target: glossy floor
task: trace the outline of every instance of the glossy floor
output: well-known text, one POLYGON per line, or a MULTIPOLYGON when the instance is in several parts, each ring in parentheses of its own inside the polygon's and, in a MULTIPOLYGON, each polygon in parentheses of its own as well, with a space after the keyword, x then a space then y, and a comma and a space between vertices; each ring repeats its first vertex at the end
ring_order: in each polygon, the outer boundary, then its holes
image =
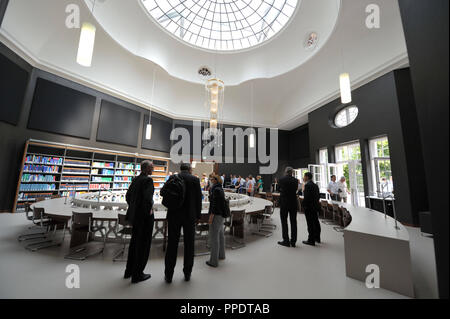
MULTIPOLYGON (((367 289, 364 283, 345 277, 344 244, 342 234, 333 230, 331 226, 323 225, 322 244, 316 247, 305 246, 300 244, 295 248, 287 248, 276 245, 281 236, 277 209, 274 216, 274 221, 278 226, 272 237, 266 238, 248 234, 246 247, 236 250, 227 250, 227 259, 217 268, 213 269, 204 264, 208 256, 196 257, 191 283, 183 282, 182 265, 182 243, 179 250, 180 255, 172 285, 168 285, 163 281, 164 261, 160 240, 154 242, 147 271, 153 275, 149 281, 135 285, 123 279, 124 263, 113 263, 112 258, 119 245, 115 244, 108 244, 105 253, 82 262, 66 260, 62 257, 68 252, 68 241, 61 247, 51 248, 33 253, 25 249, 16 239, 18 235, 26 230, 28 223, 22 214, 0 214, 0 298, 405 298, 404 296, 382 289, 367 289), (66 267, 72 263, 80 266, 80 289, 66 289, 66 267)), ((415 289, 417 298, 437 298, 437 293, 433 239, 421 236, 417 228, 408 228, 411 239, 411 252, 415 289)), ((298 214, 299 241, 306 236, 306 224, 304 216, 298 214)), ((197 242, 198 249, 204 249, 204 240, 197 242)))

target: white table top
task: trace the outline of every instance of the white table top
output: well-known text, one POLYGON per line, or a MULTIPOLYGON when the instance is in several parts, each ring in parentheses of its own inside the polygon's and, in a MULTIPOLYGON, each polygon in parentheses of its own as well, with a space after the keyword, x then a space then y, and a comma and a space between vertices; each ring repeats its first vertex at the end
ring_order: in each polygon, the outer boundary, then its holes
MULTIPOLYGON (((58 216, 62 216, 71 217, 73 212, 87 213, 92 212, 94 220, 95 219, 117 220, 119 214, 126 214, 126 211, 122 210, 98 210, 72 206, 68 199, 65 205, 66 199, 64 198, 57 199, 42 201, 32 205, 32 207, 43 208, 47 214, 58 216)), ((250 203, 240 206, 230 207, 231 212, 244 209, 247 213, 252 213, 256 211, 264 210, 266 206, 272 206, 272 202, 262 199, 252 197, 250 203)), ((155 211, 155 219, 166 219, 167 213, 166 211, 155 211)), ((201 214, 207 214, 208 210, 203 210, 201 214)))

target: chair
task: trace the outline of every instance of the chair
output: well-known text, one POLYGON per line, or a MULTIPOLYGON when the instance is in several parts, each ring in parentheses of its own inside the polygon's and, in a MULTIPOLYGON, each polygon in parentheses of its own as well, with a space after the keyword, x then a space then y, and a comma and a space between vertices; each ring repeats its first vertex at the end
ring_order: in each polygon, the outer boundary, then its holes
POLYGON ((114 255, 113 262, 119 261, 120 262, 126 261, 124 257, 126 247, 127 243, 127 239, 131 239, 132 231, 132 226, 126 219, 126 215, 122 214, 119 214, 118 217, 116 224, 116 233, 117 235, 121 240, 123 247, 114 255))
POLYGON ((25 248, 29 250, 34 252, 42 249, 51 247, 60 246, 64 243, 67 226, 70 217, 64 216, 52 216, 48 218, 48 231, 45 237, 35 242, 30 242, 25 248), (58 230, 62 228, 62 234, 61 238, 58 238, 58 230))
MULTIPOLYGON (((262 221, 272 220, 273 213, 274 211, 273 206, 267 205, 269 206, 265 206, 265 211, 264 215, 265 219, 262 221)), ((277 227, 275 224, 271 223, 263 223, 262 225, 263 229, 264 227, 273 229, 274 231, 277 227)))
POLYGON ((265 209, 256 212, 252 214, 251 219, 256 222, 257 230, 252 232, 252 234, 265 237, 269 237, 273 235, 273 232, 263 229, 262 225, 265 218, 266 218, 265 214, 266 210, 265 209))
POLYGON ((45 215, 44 208, 33 208, 32 210, 29 204, 25 208, 26 212, 26 216, 27 220, 31 220, 34 225, 29 227, 31 231, 21 235, 17 238, 19 242, 43 238, 45 238, 49 228, 49 219, 45 215), (30 216, 30 211, 32 213, 30 216))
MULTIPOLYGON (((199 237, 204 236, 205 231, 208 235, 209 233, 209 221, 210 215, 208 214, 202 214, 201 218, 196 226, 196 232, 198 236, 199 237)), ((209 255, 210 254, 208 242, 210 236, 206 236, 206 240, 205 244, 206 244, 207 251, 195 253, 194 255, 197 256, 209 255)))
POLYGON ((334 230, 338 232, 343 232, 344 227, 343 226, 343 212, 341 208, 338 204, 333 204, 333 219, 337 224, 337 226, 333 227, 334 230))
POLYGON ((231 211, 231 214, 230 221, 224 223, 225 227, 229 227, 232 235, 233 242, 237 243, 239 245, 235 246, 226 246, 229 248, 234 249, 238 249, 244 247, 245 247, 245 231, 244 227, 245 223, 245 210, 240 210, 236 211, 231 211), (237 240, 236 237, 237 239, 236 233, 239 233, 237 232, 241 232, 242 236, 242 241, 237 240))
POLYGON ((93 219, 93 213, 83 213, 73 212, 72 219, 71 229, 72 239, 73 240, 76 233, 87 233, 84 242, 71 250, 69 254, 65 256, 66 259, 83 260, 87 258, 98 254, 103 253, 106 243, 106 228, 103 226, 94 226, 93 219), (88 245, 89 240, 91 235, 95 234, 97 232, 101 232, 103 240, 103 246, 99 249, 91 249, 88 245))
POLYGON ((343 223, 344 228, 348 226, 351 222, 352 221, 352 217, 350 213, 346 208, 342 207, 343 213, 343 223))
POLYGON ((335 219, 335 213, 333 205, 335 205, 336 204, 331 204, 327 202, 329 201, 323 200, 321 202, 321 207, 323 211, 324 216, 324 220, 322 222, 323 224, 330 225, 334 225, 336 224, 335 219))

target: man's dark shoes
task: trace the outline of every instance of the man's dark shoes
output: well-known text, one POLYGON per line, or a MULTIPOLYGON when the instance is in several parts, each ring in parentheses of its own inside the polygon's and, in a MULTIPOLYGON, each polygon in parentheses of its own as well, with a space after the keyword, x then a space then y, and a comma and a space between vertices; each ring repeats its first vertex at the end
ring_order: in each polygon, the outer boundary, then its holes
POLYGON ((296 247, 296 243, 295 242, 291 242, 290 246, 291 244, 291 247, 295 247, 294 248, 296 247))
POLYGON ((211 267, 216 268, 217 268, 217 266, 212 264, 208 261, 206 261, 206 264, 211 267))
POLYGON ((129 272, 125 271, 124 275, 124 279, 128 279, 131 278, 132 275, 131 272, 129 272))
POLYGON ((289 242, 288 242, 281 241, 277 243, 282 246, 289 247, 291 246, 289 242))
POLYGON ((172 278, 170 277, 165 276, 165 282, 169 284, 172 283, 172 278))
POLYGON ((314 241, 319 244, 321 243, 321 239, 319 238, 314 241))
POLYGON ((315 246, 315 242, 307 241, 303 241, 302 243, 306 245, 315 246))
POLYGON ((189 282, 191 278, 191 274, 185 274, 185 276, 184 277, 186 282, 189 282))
POLYGON ((142 273, 142 274, 136 277, 132 277, 132 283, 138 283, 144 281, 145 281, 151 278, 151 275, 150 274, 146 274, 142 273))

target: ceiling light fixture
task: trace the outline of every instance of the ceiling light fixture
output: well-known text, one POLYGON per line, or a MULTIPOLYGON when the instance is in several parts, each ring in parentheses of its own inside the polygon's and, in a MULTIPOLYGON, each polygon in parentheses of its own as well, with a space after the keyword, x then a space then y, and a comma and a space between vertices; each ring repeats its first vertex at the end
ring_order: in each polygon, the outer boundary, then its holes
POLYGON ((250 148, 254 148, 255 146, 256 137, 255 136, 254 129, 253 124, 254 126, 253 119, 253 113, 254 100, 253 102, 254 96, 254 84, 255 83, 251 82, 251 88, 250 92, 251 96, 251 109, 250 107, 251 115, 251 133, 249 137, 249 146, 250 148))
POLYGON ((225 86, 223 81, 219 79, 215 78, 207 81, 206 85, 207 99, 207 103, 209 110, 209 123, 210 129, 214 130, 214 135, 220 131, 220 116, 222 113, 223 107, 225 86))
POLYGON ((340 75, 340 85, 341 101, 343 104, 347 104, 352 102, 351 84, 350 79, 350 75, 347 73, 343 73, 341 74, 340 75))
POLYGON ((153 81, 152 85, 151 98, 149 110, 149 121, 147 125, 146 126, 146 140, 151 140, 152 136, 152 126, 151 122, 152 110, 151 108, 153 104, 154 91, 155 87, 156 75, 156 69, 154 69, 153 72, 153 81))
MULTIPOLYGON (((91 67, 94 48, 95 42, 96 31, 96 27, 92 24, 85 21, 82 25, 78 49, 77 58, 77 63, 85 67, 91 67)), ((92 14, 93 16, 96 0, 94 0, 92 10, 92 14)))

